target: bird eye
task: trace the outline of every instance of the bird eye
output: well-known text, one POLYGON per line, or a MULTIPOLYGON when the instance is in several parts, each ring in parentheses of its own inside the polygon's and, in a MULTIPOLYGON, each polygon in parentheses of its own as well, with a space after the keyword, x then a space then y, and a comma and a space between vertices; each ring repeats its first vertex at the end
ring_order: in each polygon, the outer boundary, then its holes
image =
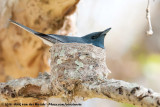
POLYGON ((96 39, 98 37, 96 36, 92 36, 91 39, 96 39))

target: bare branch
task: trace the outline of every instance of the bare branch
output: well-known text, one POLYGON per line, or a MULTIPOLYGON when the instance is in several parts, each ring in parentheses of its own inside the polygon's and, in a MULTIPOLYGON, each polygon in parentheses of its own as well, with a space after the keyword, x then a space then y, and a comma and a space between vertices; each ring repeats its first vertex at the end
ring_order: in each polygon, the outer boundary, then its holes
POLYGON ((86 100, 90 98, 97 98, 110 99, 119 102, 123 102, 132 104, 144 107, 148 106, 149 107, 156 107, 160 106, 160 94, 157 93, 151 90, 138 85, 133 83, 130 83, 118 80, 111 79, 107 79, 107 76, 110 71, 108 69, 105 63, 105 50, 99 48, 92 45, 73 43, 75 44, 54 44, 51 50, 51 75, 47 74, 48 73, 40 74, 36 79, 30 78, 22 78, 3 83, 0 84, 0 102, 4 102, 19 98, 33 97, 39 99, 46 99, 49 97, 57 97, 61 98, 66 102, 70 102, 76 97, 82 97, 86 100))
POLYGON ((133 83, 130 83, 119 80, 109 79, 111 80, 107 80, 101 83, 88 84, 87 86, 85 85, 84 87, 88 87, 86 91, 91 90, 90 92, 93 94, 92 97, 107 98, 111 99, 118 102, 127 103, 143 107, 159 107, 160 105, 160 94, 152 91, 151 89, 148 89, 133 83))

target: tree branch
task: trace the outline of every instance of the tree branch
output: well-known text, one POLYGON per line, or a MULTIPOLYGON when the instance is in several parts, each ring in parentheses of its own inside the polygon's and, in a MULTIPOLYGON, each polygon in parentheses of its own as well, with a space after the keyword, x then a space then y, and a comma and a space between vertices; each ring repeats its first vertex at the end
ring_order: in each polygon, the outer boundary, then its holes
POLYGON ((99 98, 110 99, 119 102, 123 102, 132 104, 144 107, 148 106, 149 107, 156 107, 160 106, 160 94, 157 93, 151 90, 138 85, 133 83, 123 82, 125 81, 111 79, 107 79, 107 74, 110 72, 107 67, 105 63, 105 50, 99 48, 92 45, 73 43, 75 44, 54 44, 51 50, 51 75, 47 74, 48 73, 40 74, 36 79, 27 77, 9 81, 5 83, 0 83, 0 102, 4 102, 12 100, 17 98, 32 97, 39 99, 46 99, 49 97, 57 97, 61 98, 66 102, 70 102, 77 96, 82 97, 86 100, 90 98, 99 98))

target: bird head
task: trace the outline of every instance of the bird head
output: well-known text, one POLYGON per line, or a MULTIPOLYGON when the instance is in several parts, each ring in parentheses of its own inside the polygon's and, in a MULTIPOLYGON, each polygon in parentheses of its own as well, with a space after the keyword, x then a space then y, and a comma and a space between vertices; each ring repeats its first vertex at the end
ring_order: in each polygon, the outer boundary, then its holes
POLYGON ((91 33, 83 37, 82 37, 85 42, 88 43, 89 43, 101 48, 104 48, 104 39, 106 35, 111 29, 112 28, 109 28, 105 30, 104 31, 91 33))

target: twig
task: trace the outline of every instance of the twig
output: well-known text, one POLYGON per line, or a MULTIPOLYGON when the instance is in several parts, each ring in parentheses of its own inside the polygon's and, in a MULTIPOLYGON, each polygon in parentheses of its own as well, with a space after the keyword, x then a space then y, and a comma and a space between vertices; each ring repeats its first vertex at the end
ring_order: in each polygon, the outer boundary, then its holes
POLYGON ((146 10, 146 17, 148 21, 149 29, 147 32, 147 35, 151 35, 149 36, 153 35, 152 25, 151 22, 150 9, 149 10, 150 6, 150 0, 148 0, 148 2, 146 10))

